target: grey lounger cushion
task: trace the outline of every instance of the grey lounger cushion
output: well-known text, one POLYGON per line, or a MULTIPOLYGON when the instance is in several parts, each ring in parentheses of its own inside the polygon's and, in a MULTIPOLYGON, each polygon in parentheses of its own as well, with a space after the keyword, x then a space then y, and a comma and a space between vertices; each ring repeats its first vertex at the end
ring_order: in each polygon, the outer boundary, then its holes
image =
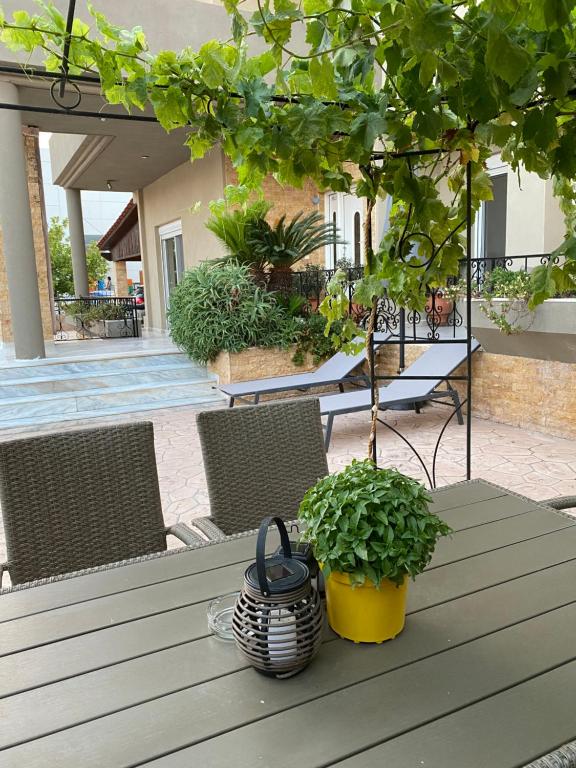
MULTIPOLYGON (((403 372, 399 379, 395 379, 387 386, 379 388, 379 409, 384 410, 392 405, 404 403, 420 403, 429 399, 442 399, 449 398, 453 400, 458 422, 463 423, 458 392, 448 384, 448 391, 436 391, 437 387, 460 365, 466 360, 466 344, 462 342, 450 342, 441 344, 434 344, 403 372), (413 379, 419 376, 433 376, 433 379, 413 379)), ((325 435, 325 445, 327 450, 330 444, 334 416, 371 409, 371 393, 370 388, 356 391, 324 396, 319 399, 321 415, 327 416, 325 435)), ((476 351, 480 345, 476 340, 472 338, 472 352, 476 351)))
MULTIPOLYGON (((221 391, 233 398, 256 394, 270 393, 295 389, 302 389, 342 382, 348 377, 355 367, 361 364, 365 358, 365 353, 363 349, 358 355, 348 355, 343 352, 338 352, 313 372, 239 382, 218 386, 221 391)), ((378 333, 374 335, 375 343, 379 345, 385 343, 390 337, 391 333, 378 333)))

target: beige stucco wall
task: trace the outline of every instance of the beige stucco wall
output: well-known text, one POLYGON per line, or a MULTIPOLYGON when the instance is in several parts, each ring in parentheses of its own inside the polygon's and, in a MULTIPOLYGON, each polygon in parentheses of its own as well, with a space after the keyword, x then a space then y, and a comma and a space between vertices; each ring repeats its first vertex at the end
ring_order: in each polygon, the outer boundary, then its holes
POLYGON ((207 204, 211 201, 222 197, 224 182, 222 152, 217 148, 201 160, 184 163, 137 193, 136 198, 139 210, 139 221, 144 275, 146 310, 146 326, 152 328, 165 328, 164 291, 160 246, 159 227, 180 220, 182 224, 184 262, 186 269, 204 260, 220 256, 223 252, 215 236, 205 228, 204 224, 209 214, 207 204), (191 211, 197 201, 202 205, 197 212, 191 211))
POLYGON ((506 256, 513 256, 544 253, 544 234, 546 225, 545 214, 546 182, 533 173, 521 172, 519 179, 516 173, 508 169, 507 178, 507 209, 506 232, 506 256))
MULTIPOLYGON (((113 23, 125 28, 130 29, 137 25, 141 26, 146 34, 150 49, 154 52, 167 49, 180 49, 188 46, 196 50, 206 41, 213 38, 226 39, 230 36, 230 19, 223 6, 223 2, 214 2, 208 3, 196 0, 171 0, 163 3, 158 0, 138 0, 138 2, 117 2, 117 0, 100 0, 94 3, 97 10, 102 13, 113 23)), ((39 13, 38 5, 33 0, 2 0, 1 4, 7 18, 16 10, 25 10, 33 14, 39 13)), ((87 2, 77 2, 76 15, 93 26, 94 22, 87 10, 87 2)), ((22 61, 27 57, 2 47, 2 59, 22 61)), ((68 8, 68 0, 51 0, 54 4, 65 16, 68 8)), ((44 54, 36 51, 30 59, 34 64, 43 61, 44 54)))
POLYGON ((517 173, 505 165, 498 154, 494 154, 487 163, 489 172, 496 173, 503 170, 507 173, 506 257, 536 254, 548 254, 562 242, 564 234, 563 218, 558 201, 554 198, 552 181, 543 179, 536 174, 522 169, 517 173))

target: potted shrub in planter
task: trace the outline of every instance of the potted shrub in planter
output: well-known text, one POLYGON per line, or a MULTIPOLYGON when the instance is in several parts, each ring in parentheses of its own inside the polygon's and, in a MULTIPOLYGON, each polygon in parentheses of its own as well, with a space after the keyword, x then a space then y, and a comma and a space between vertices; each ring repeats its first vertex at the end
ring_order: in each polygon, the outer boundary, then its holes
POLYGON ((441 287, 431 290, 427 298, 425 309, 426 313, 429 317, 430 321, 433 326, 444 326, 448 325, 450 315, 452 314, 454 307, 454 293, 448 288, 441 287))
POLYGON ((94 328, 94 324, 95 318, 93 312, 93 308, 88 302, 79 299, 69 302, 60 302, 58 309, 60 331, 73 330, 82 337, 98 335, 94 328))
POLYGON ((331 222, 326 222, 321 214, 313 212, 304 216, 302 211, 287 222, 286 215, 281 216, 273 226, 265 219, 258 220, 250 231, 249 243, 255 256, 269 263, 272 267, 268 283, 268 290, 289 293, 293 290, 293 266, 306 257, 328 246, 342 242, 338 237, 338 233, 331 222))
MULTIPOLYGON (((128 307, 122 304, 108 303, 99 303, 92 309, 92 315, 94 322, 94 329, 97 334, 104 338, 120 338, 134 335, 133 322, 130 316, 128 307)), ((136 318, 136 322, 140 322, 140 318, 136 318)))
POLYGON ((423 485, 393 469, 377 469, 370 460, 354 461, 341 472, 323 478, 305 493, 298 516, 307 525, 303 537, 312 544, 316 558, 321 565, 325 577, 328 620, 333 630, 342 637, 358 642, 380 642, 393 638, 403 630, 405 618, 405 604, 408 580, 422 572, 429 563, 438 539, 452 531, 437 515, 429 511, 430 496, 423 485))

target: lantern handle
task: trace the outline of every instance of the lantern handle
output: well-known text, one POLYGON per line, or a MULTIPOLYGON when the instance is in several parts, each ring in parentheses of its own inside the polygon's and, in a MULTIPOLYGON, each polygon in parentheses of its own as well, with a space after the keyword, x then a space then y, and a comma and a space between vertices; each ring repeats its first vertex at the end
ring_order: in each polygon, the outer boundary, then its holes
POLYGON ((270 596, 270 591, 266 577, 265 556, 265 548, 268 529, 273 522, 277 526, 279 533, 284 556, 290 560, 292 556, 291 546, 287 531, 283 521, 280 517, 266 517, 261 522, 258 534, 256 549, 256 563, 258 580, 261 592, 266 596, 270 596))

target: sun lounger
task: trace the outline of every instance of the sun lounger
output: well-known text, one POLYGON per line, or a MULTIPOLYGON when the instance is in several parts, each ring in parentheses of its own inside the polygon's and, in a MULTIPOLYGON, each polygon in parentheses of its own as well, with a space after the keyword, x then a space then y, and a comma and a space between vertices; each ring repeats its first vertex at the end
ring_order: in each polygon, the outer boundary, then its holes
MULTIPOLYGON (((234 406, 235 400, 251 398, 250 403, 257 405, 260 395, 293 390, 307 390, 314 387, 336 384, 343 393, 343 384, 347 382, 361 381, 368 387, 369 380, 366 374, 353 375, 353 370, 365 360, 365 349, 355 355, 348 355, 343 352, 338 352, 314 371, 306 373, 275 377, 232 383, 219 386, 220 390, 230 398, 229 406, 234 406)), ((375 333, 374 338, 375 344, 380 345, 385 343, 390 337, 391 333, 375 333)))
MULTIPOLYGON (((382 411, 396 404, 412 403, 417 404, 433 399, 451 399, 456 409, 459 423, 463 424, 458 393, 446 379, 459 366, 466 361, 466 344, 461 342, 452 342, 441 344, 432 344, 417 360, 404 370, 399 379, 394 380, 387 386, 379 388, 379 407, 382 411), (444 381, 447 386, 447 390, 437 390, 444 381), (433 378, 413 379, 420 376, 433 378)), ((325 436, 326 450, 329 447, 334 417, 340 415, 371 409, 371 390, 361 390, 319 397, 321 414, 327 417, 325 436)), ((473 338, 472 345, 473 352, 481 345, 473 338)))

